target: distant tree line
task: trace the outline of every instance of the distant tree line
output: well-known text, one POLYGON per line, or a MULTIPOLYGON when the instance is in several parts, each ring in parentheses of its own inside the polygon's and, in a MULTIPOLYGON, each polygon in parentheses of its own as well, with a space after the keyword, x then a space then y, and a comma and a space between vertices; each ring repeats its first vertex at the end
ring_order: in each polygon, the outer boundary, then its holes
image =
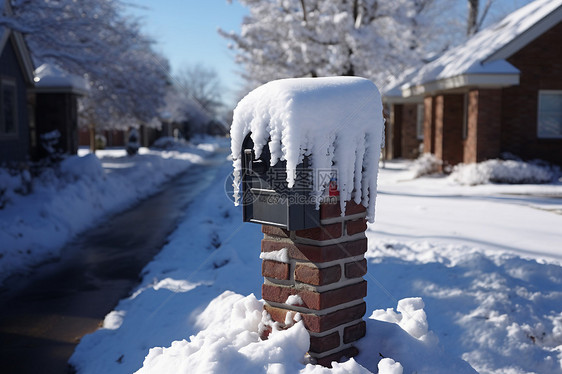
MULTIPOLYGON (((129 4, 121 0, 90 0, 86 1, 64 0, 11 0, 13 15, 9 17, 0 15, 0 26, 7 26, 24 34, 36 66, 48 62, 59 66, 68 72, 85 78, 89 86, 89 92, 80 102, 79 117, 81 126, 87 126, 99 129, 125 129, 142 125, 158 128, 162 116, 169 106, 175 106, 176 112, 193 119, 198 116, 212 118, 215 114, 214 110, 219 106, 220 98, 213 92, 206 91, 200 81, 187 79, 187 73, 179 76, 179 81, 170 75, 170 68, 167 59, 154 50, 154 41, 141 32, 141 20, 127 13, 129 4), (182 96, 173 94, 182 91, 182 96)), ((202 75, 201 80, 211 78, 212 71, 202 75)))

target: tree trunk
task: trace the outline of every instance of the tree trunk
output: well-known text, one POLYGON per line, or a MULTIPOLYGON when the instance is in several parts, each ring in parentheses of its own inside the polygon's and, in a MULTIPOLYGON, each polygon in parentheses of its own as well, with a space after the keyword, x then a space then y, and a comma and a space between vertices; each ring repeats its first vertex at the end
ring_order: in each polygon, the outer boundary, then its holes
POLYGON ((89 127, 89 131, 90 147, 90 152, 95 154, 96 149, 95 138, 95 124, 91 124, 87 127, 89 127))
POLYGON ((467 32, 467 36, 470 36, 474 34, 479 30, 477 30, 478 22, 478 16, 479 0, 468 0, 468 11, 467 32))
POLYGON ((301 3, 303 15, 303 20, 306 24, 307 22, 307 12, 305 2, 305 0, 301 0, 301 3))

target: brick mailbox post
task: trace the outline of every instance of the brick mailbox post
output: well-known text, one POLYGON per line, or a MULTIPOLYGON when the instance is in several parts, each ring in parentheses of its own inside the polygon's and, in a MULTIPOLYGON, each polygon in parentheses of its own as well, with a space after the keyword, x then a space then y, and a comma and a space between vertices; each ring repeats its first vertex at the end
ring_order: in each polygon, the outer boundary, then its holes
POLYGON ((366 311, 367 282, 362 278, 367 272, 367 263, 364 256, 367 249, 367 221, 373 222, 379 157, 384 125, 380 95, 375 85, 366 79, 354 77, 307 78, 273 81, 251 92, 237 105, 231 130, 233 163, 235 171, 234 185, 236 201, 240 202, 238 182, 241 186, 244 221, 261 224, 264 237, 261 244, 262 272, 264 279, 262 293, 266 310, 281 327, 289 327, 299 318, 310 334, 309 355, 319 364, 331 367, 331 362, 358 355, 358 350, 353 344, 366 334, 366 325, 362 318, 366 311))
POLYGON ((341 216, 340 204, 322 204, 320 208, 320 227, 301 230, 289 231, 274 226, 262 225, 264 236, 262 243, 262 274, 265 279, 262 288, 262 296, 266 303, 266 309, 275 321, 284 324, 287 312, 299 312, 310 335, 310 348, 309 353, 320 365, 329 366, 332 361, 338 361, 343 357, 354 357, 358 352, 352 343, 365 335, 365 323, 362 319, 366 310, 364 299, 367 293, 367 283, 362 277, 367 273, 367 265, 364 255, 367 249, 365 210, 363 206, 348 202, 345 216, 341 216), (287 262, 267 259, 269 252, 286 251, 287 262), (298 298, 288 298, 292 295, 298 295, 298 298))

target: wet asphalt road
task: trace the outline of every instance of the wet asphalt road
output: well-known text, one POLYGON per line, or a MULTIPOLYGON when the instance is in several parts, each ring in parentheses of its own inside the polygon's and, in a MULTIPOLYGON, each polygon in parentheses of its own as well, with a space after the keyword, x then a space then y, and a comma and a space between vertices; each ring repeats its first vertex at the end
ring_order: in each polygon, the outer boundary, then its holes
POLYGON ((115 307, 119 300, 127 296, 135 285, 140 281, 139 274, 144 266, 156 255, 165 243, 168 236, 177 225, 190 201, 211 184, 226 159, 226 151, 216 153, 205 165, 194 165, 185 173, 166 184, 162 191, 147 199, 125 212, 106 219, 99 225, 80 235, 63 249, 60 260, 36 268, 32 274, 18 275, 8 279, 0 291, 0 373, 28 374, 73 373, 67 362, 81 337, 96 330, 101 324, 105 315, 115 307))

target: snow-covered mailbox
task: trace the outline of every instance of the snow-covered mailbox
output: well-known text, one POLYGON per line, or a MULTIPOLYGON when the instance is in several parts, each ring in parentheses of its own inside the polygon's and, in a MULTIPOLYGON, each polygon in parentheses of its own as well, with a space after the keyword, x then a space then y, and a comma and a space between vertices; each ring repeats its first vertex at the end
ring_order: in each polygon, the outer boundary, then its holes
POLYGON ((262 272, 264 279, 262 295, 270 316, 283 327, 301 319, 310 334, 309 355, 320 364, 328 366, 333 362, 359 353, 352 344, 365 334, 364 314, 367 285, 363 277, 367 271, 364 255, 367 249, 366 229, 368 221, 374 221, 378 166, 384 124, 381 99, 378 89, 370 80, 354 77, 289 79, 272 81, 252 91, 236 106, 231 133, 231 143, 235 178, 234 183, 236 203, 244 204, 244 220, 262 224, 264 238, 261 244, 262 272))

